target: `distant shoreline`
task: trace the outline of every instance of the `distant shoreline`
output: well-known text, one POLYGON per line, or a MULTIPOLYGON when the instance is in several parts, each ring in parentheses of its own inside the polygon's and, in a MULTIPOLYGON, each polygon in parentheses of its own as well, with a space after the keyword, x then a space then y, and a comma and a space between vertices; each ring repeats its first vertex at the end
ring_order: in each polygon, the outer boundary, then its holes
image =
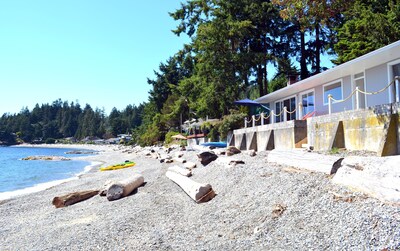
MULTIPOLYGON (((74 177, 50 181, 36 184, 32 186, 20 189, 10 191, 0 192, 0 201, 2 201, 16 198, 21 196, 39 192, 67 182, 69 182, 80 178, 87 173, 93 172, 104 163, 106 162, 101 159, 95 158, 93 154, 88 156, 79 156, 70 158, 73 160, 80 161, 84 161, 89 163, 88 165, 84 166, 82 172, 76 173, 74 177)), ((31 148, 42 148, 65 149, 80 149, 98 151, 104 151, 106 147, 97 148, 99 147, 91 147, 91 145, 82 145, 76 144, 72 145, 62 144, 39 144, 35 145, 31 144, 19 144, 21 145, 8 146, 14 148, 20 148, 24 147, 31 148)))

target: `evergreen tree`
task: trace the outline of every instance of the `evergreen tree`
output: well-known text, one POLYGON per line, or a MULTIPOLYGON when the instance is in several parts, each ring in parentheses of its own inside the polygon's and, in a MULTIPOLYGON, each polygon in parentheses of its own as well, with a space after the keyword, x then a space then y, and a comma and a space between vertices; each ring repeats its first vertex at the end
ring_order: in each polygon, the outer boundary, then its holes
POLYGON ((336 60, 333 60, 334 63, 339 64, 343 63, 372 51, 394 42, 400 39, 400 0, 384 0, 380 1, 372 0, 355 0, 349 10, 344 13, 345 22, 338 30, 338 41, 334 48, 338 56, 336 60))

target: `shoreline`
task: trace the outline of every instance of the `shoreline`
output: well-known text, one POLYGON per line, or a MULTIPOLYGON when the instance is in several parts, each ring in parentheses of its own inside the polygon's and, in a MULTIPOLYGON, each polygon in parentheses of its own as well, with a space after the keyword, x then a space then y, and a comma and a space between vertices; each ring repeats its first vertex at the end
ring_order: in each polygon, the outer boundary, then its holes
MULTIPOLYGON (((207 203, 197 204, 176 184, 164 176, 168 168, 179 163, 162 163, 153 156, 166 153, 163 148, 155 147, 151 157, 150 148, 116 147, 111 146, 97 155, 89 156, 90 161, 100 159, 106 165, 130 159, 136 162, 135 167, 105 172, 95 171, 83 174, 79 178, 39 192, 0 202, 0 249, 5 250, 138 250, 187 250, 347 250, 351 249, 396 250, 400 247, 400 212, 398 206, 390 205, 333 183, 331 177, 323 173, 288 168, 283 165, 266 162, 271 152, 260 152, 253 158, 245 151, 232 157, 222 156, 206 166, 201 165, 197 157, 197 151, 185 151, 183 158, 197 164, 190 179, 197 182, 211 184, 217 196, 207 203), (52 198, 74 192, 101 189, 106 182, 122 180, 136 173, 142 174, 146 182, 133 194, 110 203, 105 197, 97 196, 67 207, 57 209, 52 204, 52 198), (229 165, 229 160, 241 159, 245 164, 229 165)), ((175 157, 176 149, 169 154, 175 157)))
MULTIPOLYGON (((94 155, 82 156, 77 156, 71 157, 71 161, 84 161, 89 163, 83 167, 82 171, 74 174, 74 176, 67 178, 54 180, 46 182, 35 184, 28 187, 15 190, 9 191, 0 192, 0 204, 6 201, 12 200, 27 195, 40 192, 54 187, 69 182, 79 179, 83 176, 88 173, 93 172, 99 167, 106 162, 101 159, 93 158, 98 154, 94 155)), ((21 147, 34 148, 73 149, 77 149, 99 151, 99 150, 89 146, 89 145, 82 147, 78 144, 71 145, 57 144, 43 144, 39 145, 25 144, 20 144, 22 145, 8 146, 17 148, 21 147)), ((102 147, 100 150, 104 150, 102 147)))

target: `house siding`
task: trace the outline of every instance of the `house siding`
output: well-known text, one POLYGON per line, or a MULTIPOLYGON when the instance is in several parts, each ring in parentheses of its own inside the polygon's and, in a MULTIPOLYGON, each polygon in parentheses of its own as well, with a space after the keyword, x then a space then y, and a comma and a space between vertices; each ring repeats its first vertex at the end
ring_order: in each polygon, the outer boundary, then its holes
MULTIPOLYGON (((388 77, 388 73, 387 64, 385 63, 375 67, 365 70, 366 92, 374 92, 383 89, 389 82, 388 77)), ((390 95, 389 93, 390 89, 389 87, 388 89, 378 94, 374 95, 367 95, 366 100, 367 98, 367 106, 369 107, 377 105, 390 103, 389 99, 390 95)))

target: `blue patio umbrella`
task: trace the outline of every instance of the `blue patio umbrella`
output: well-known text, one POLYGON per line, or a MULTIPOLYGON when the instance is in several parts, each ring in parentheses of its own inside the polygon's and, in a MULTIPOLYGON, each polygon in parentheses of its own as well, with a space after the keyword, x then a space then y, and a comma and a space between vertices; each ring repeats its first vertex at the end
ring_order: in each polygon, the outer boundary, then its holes
POLYGON ((237 100, 239 101, 234 101, 234 104, 246 106, 259 106, 260 104, 250 99, 249 99, 245 98, 247 99, 237 100))
POLYGON ((250 99, 249 99, 245 98, 247 99, 237 100, 239 101, 234 101, 234 104, 238 105, 247 106, 255 106, 262 107, 268 110, 269 111, 270 109, 262 104, 257 102, 250 99))

